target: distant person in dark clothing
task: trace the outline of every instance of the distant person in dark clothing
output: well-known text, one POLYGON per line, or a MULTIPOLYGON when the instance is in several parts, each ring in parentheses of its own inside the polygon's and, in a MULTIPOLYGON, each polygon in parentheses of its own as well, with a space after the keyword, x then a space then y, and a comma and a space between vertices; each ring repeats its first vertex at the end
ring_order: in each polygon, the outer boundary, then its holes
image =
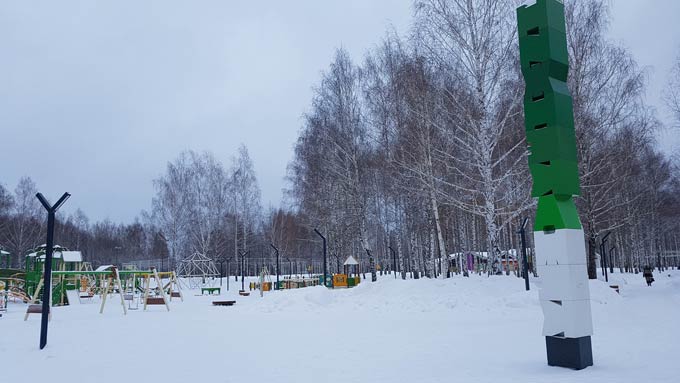
POLYGON ((647 285, 647 286, 651 286, 654 281, 653 275, 651 267, 647 266, 643 268, 643 277, 645 278, 647 285))

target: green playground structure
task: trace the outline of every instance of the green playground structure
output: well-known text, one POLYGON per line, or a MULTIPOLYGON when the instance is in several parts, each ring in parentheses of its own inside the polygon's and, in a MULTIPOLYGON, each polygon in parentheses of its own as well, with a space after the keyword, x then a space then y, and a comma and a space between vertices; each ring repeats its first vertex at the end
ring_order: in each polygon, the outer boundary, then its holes
MULTIPOLYGON (((112 293, 117 289, 119 293, 144 295, 144 299, 150 302, 157 296, 163 296, 163 303, 167 304, 165 296, 182 298, 179 289, 175 272, 160 272, 153 270, 136 270, 132 269, 120 270, 112 266, 102 266, 93 271, 90 263, 84 262, 80 251, 73 251, 61 246, 54 246, 52 266, 52 277, 51 302, 53 306, 59 306, 77 303, 68 301, 75 299, 79 300, 112 293), (149 279, 156 279, 156 286, 150 286, 149 279), (162 279, 166 279, 170 282, 162 283, 162 279)), ((15 269, 9 268, 9 253, 3 251, 0 266, 6 266, 0 269, 0 287, 3 291, 4 300, 0 302, 6 306, 8 298, 18 299, 28 303, 40 303, 43 284, 46 246, 44 245, 30 251, 25 257, 25 269, 15 269)))
MULTIPOLYGON (((44 245, 33 250, 25 256, 24 290, 27 297, 36 297, 33 301, 37 301, 37 295, 43 277, 46 246, 44 245)), ((66 248, 59 246, 54 246, 52 269, 55 276, 57 272, 74 271, 80 271, 84 265, 87 266, 83 261, 81 252, 77 251, 71 251, 66 248)), ((78 284, 70 284, 62 278, 54 278, 52 289, 52 301, 53 305, 60 305, 69 304, 65 294, 67 290, 74 290, 78 288, 78 284)))

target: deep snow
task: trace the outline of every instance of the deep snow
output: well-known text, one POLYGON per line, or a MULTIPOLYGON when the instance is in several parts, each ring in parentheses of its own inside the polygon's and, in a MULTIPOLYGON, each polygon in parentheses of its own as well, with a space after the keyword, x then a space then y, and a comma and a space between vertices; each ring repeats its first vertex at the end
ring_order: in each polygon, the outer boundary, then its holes
POLYGON ((98 303, 54 308, 47 349, 39 351, 39 316, 33 315, 24 323, 25 305, 12 303, 0 323, 0 382, 83 382, 100 383, 132 381, 221 383, 266 381, 289 382, 552 382, 679 382, 680 378, 680 272, 656 273, 654 287, 646 288, 641 274, 613 274, 611 280, 622 288, 619 296, 602 281, 590 281, 594 329, 593 344, 594 366, 578 372, 546 365, 544 339, 541 335, 542 316, 536 291, 541 279, 532 279, 532 290, 525 293, 523 280, 513 277, 456 277, 445 280, 394 280, 392 276, 382 276, 376 284, 365 281, 356 289, 336 290, 314 287, 240 297, 235 293, 240 286, 231 281, 232 290, 218 298, 238 300, 234 307, 213 307, 210 302, 218 297, 196 296, 197 291, 184 290, 185 302, 172 302, 170 313, 162 306, 150 306, 149 311, 136 310, 123 317, 118 300, 110 300, 103 315, 98 314, 98 303))

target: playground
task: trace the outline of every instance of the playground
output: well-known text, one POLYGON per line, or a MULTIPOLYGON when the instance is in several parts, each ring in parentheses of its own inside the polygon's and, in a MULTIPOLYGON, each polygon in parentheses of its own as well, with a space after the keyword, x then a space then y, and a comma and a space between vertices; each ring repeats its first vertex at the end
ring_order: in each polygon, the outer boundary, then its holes
MULTIPOLYGON (((615 273, 609 280, 619 284, 619 294, 602 281, 591 281, 595 366, 579 372, 547 367, 540 332, 543 318, 536 294, 542 280, 532 278, 532 290, 526 293, 521 279, 472 275, 468 278, 403 280, 384 274, 375 283, 363 282, 352 289, 329 289, 319 286, 238 296, 239 285, 210 295, 197 289, 182 288, 184 301, 173 299, 168 312, 162 305, 122 313, 119 299, 110 299, 103 313, 99 313, 99 297, 90 302, 53 307, 49 346, 41 352, 37 347, 40 327, 39 315, 23 320, 26 303, 9 303, 7 312, 0 320, 0 357, 4 367, 0 375, 2 381, 67 381, 78 376, 106 383, 142 376, 150 380, 169 381, 241 382, 259 380, 283 382, 313 382, 333 376, 331 380, 385 382, 408 381, 431 382, 450 381, 455 376, 462 381, 601 382, 676 381, 680 369, 674 359, 680 352, 680 333, 676 330, 680 311, 680 271, 668 271, 657 276, 654 288, 647 288, 641 275, 615 273), (213 306, 215 300, 236 301, 231 307, 213 306)), ((257 281, 254 277, 245 279, 246 286, 257 281)))
MULTIPOLYGON (((149 305, 164 305, 169 312, 169 303, 175 298, 183 301, 179 280, 174 271, 160 272, 154 268, 147 270, 139 270, 133 265, 123 265, 122 270, 112 265, 103 265, 94 270, 89 262, 83 261, 81 252, 69 250, 60 246, 55 246, 52 265, 50 296, 50 306, 72 306, 86 302, 90 303, 97 301, 100 314, 105 310, 107 300, 119 298, 120 308, 125 316, 128 310, 136 310, 142 305, 145 311, 149 305)), ((27 304, 24 320, 28 320, 29 314, 42 314, 41 301, 46 283, 44 277, 46 247, 43 245, 26 255, 24 269, 0 268, 0 310, 7 311, 9 302, 27 304)))

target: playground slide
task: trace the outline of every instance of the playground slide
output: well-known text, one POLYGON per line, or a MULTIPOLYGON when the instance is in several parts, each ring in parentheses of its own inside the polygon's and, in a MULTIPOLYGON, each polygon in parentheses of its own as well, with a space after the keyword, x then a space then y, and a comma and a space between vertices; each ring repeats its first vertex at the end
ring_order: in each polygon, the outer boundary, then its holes
POLYGON ((66 293, 69 305, 73 305, 80 304, 79 294, 79 290, 66 290, 66 293))

